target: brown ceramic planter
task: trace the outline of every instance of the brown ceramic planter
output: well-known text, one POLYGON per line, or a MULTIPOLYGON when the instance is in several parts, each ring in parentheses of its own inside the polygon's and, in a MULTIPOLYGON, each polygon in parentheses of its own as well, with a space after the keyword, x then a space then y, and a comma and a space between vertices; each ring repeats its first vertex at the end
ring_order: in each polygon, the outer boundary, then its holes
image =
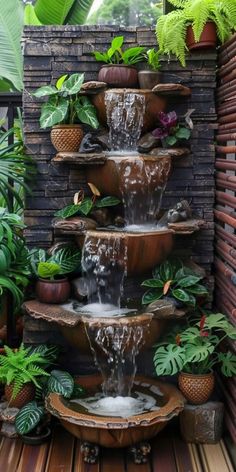
MULTIPOLYGON (((141 89, 120 89, 116 88, 118 89, 113 89, 113 93, 122 94, 129 92, 134 92, 137 94, 144 95, 145 101, 145 112, 143 122, 142 133, 153 130, 156 124, 158 112, 165 110, 166 106, 166 99, 163 97, 157 95, 149 90, 141 89)), ((98 117, 100 124, 107 126, 107 122, 105 100, 105 91, 91 97, 93 105, 94 105, 97 111, 98 117)))
MULTIPOLYGON (((150 393, 156 388, 160 390, 164 397, 164 406, 161 406, 159 410, 133 416, 127 418, 115 417, 107 417, 92 415, 85 412, 76 411, 71 409, 68 401, 58 394, 53 393, 48 396, 46 400, 46 407, 50 413, 60 419, 63 426, 72 434, 83 441, 87 441, 105 447, 120 448, 129 446, 149 439, 155 436, 171 419, 179 414, 184 409, 184 398, 174 386, 162 383, 154 379, 149 379, 144 377, 140 377, 135 380, 134 387, 142 386, 142 382, 150 393)), ((101 378, 98 376, 86 376, 84 379, 80 377, 79 381, 86 389, 89 396, 100 390, 101 378)))
POLYGON ((198 375, 181 372, 178 379, 178 384, 181 391, 190 404, 202 404, 207 402, 213 391, 215 383, 215 380, 213 372, 206 374, 198 375))
POLYGON ((79 125, 57 125, 52 127, 51 134, 51 142, 58 152, 76 152, 79 150, 80 144, 84 135, 82 127, 79 125))
POLYGON ((102 66, 99 72, 98 77, 98 81, 107 83, 109 85, 115 87, 133 87, 137 86, 138 80, 138 74, 137 69, 133 66, 124 65, 120 64, 112 64, 110 65, 106 65, 102 66))
POLYGON ((35 292, 36 290, 36 297, 39 301, 43 303, 53 304, 57 304, 63 303, 69 298, 71 289, 70 288, 70 284, 67 278, 62 279, 54 280, 39 279, 36 283, 35 292))
POLYGON ((186 44, 189 50, 194 50, 206 48, 215 48, 217 43, 216 25, 212 22, 207 22, 203 29, 202 33, 198 42, 195 42, 192 26, 188 26, 187 30, 186 39, 186 44))
POLYGON ((5 394, 6 400, 8 403, 10 407, 21 408, 28 403, 34 399, 35 395, 35 387, 33 383, 31 382, 26 382, 22 387, 20 391, 14 399, 12 399, 13 388, 13 384, 7 385, 5 385, 5 394))
POLYGON ((138 72, 138 75, 139 85, 141 89, 147 89, 152 90, 154 86, 160 83, 161 83, 161 81, 162 75, 160 71, 144 70, 142 70, 138 72))

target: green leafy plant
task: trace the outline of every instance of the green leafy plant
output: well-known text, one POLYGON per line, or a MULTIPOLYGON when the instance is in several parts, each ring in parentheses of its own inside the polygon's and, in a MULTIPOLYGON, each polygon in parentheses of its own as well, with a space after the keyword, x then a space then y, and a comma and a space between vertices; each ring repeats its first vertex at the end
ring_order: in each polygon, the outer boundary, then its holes
POLYGON ((90 125, 93 128, 98 128, 99 124, 95 108, 92 104, 87 96, 79 94, 84 81, 84 74, 75 73, 69 76, 65 75, 61 76, 57 81, 55 86, 50 85, 41 87, 34 92, 33 96, 37 98, 43 98, 48 97, 47 101, 43 103, 41 109, 40 124, 41 128, 48 128, 60 123, 73 124, 79 121, 79 122, 90 125))
POLYGON ((50 375, 40 366, 44 366, 49 362, 42 356, 36 352, 30 354, 30 348, 25 348, 23 344, 22 344, 19 349, 15 351, 11 349, 7 346, 4 346, 5 351, 5 355, 0 355, 0 382, 8 385, 12 384, 13 388, 12 399, 15 399, 17 395, 20 391, 25 383, 33 382, 36 387, 39 388, 41 387, 37 379, 40 377, 50 375))
POLYGON ((160 51, 164 54, 174 54, 179 60, 182 66, 185 67, 185 56, 188 49, 186 45, 186 35, 187 27, 192 25, 195 41, 198 42, 204 27, 208 21, 214 22, 216 26, 218 38, 220 43, 224 43, 229 37, 231 32, 235 30, 236 20, 236 5, 234 0, 226 0, 222 1, 214 0, 168 0, 176 9, 165 15, 163 15, 157 20, 156 33, 160 51))
POLYGON ((108 50, 104 53, 96 51, 93 53, 95 58, 99 62, 103 62, 107 64, 118 64, 133 65, 144 60, 145 56, 144 57, 145 47, 134 47, 128 48, 123 52, 122 48, 124 41, 124 36, 116 36, 112 41, 110 46, 108 50))
POLYGON ((74 380, 72 376, 67 372, 62 371, 58 370, 53 370, 48 380, 47 387, 47 391, 61 394, 62 396, 66 398, 70 398, 73 392, 74 388, 74 380))
POLYGON ((229 351, 225 352, 219 352, 219 345, 225 338, 236 339, 236 329, 227 319, 222 313, 212 313, 208 315, 203 315, 199 321, 194 323, 174 336, 171 342, 163 340, 163 343, 156 348, 154 356, 154 363, 157 375, 174 375, 182 371, 195 374, 204 374, 210 372, 214 366, 219 365, 223 375, 227 377, 236 375, 236 355, 229 351))
POLYGON ((158 113, 157 117, 159 124, 157 128, 152 131, 154 137, 161 140, 163 147, 173 146, 177 143, 182 140, 187 140, 190 138, 191 132, 189 128, 178 123, 178 119, 177 115, 175 111, 172 111, 168 113, 160 112, 158 113))
POLYGON ((142 296, 142 304, 149 304, 159 299, 166 297, 171 297, 178 302, 180 302, 187 306, 195 307, 197 302, 197 297, 206 297, 208 293, 206 287, 199 283, 203 278, 195 273, 194 271, 183 265, 181 261, 169 261, 167 260, 153 270, 153 278, 145 280, 141 285, 150 289, 142 296))
POLYGON ((65 219, 78 214, 79 215, 87 216, 92 210, 100 208, 110 207, 118 205, 121 201, 117 198, 112 196, 101 197, 100 191, 92 184, 88 183, 89 188, 92 192, 92 197, 85 196, 83 191, 76 192, 74 196, 74 203, 63 208, 55 213, 55 216, 65 219))
MULTIPOLYGON (((45 419, 46 413, 44 406, 38 405, 36 401, 32 401, 23 406, 18 413, 15 419, 15 426, 17 433, 21 435, 25 435, 33 431, 37 428, 36 434, 39 433, 39 424, 45 419)), ((40 431, 43 429, 41 426, 40 431)))
POLYGON ((52 280, 58 275, 63 275, 68 274, 76 270, 80 269, 81 263, 81 252, 79 248, 70 244, 69 244, 57 250, 56 250, 49 256, 45 250, 41 249, 33 249, 30 254, 30 264, 32 273, 38 277, 52 280))
POLYGON ((146 59, 149 66, 151 70, 156 71, 160 70, 161 66, 160 61, 160 51, 155 50, 155 48, 150 48, 146 53, 146 59))

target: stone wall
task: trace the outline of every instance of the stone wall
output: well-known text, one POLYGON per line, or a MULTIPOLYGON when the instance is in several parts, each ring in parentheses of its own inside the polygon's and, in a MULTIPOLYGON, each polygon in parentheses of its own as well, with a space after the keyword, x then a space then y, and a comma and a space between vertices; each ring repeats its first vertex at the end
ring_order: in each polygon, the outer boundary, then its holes
MULTIPOLYGON (((128 28, 81 26, 47 27, 25 27, 24 38, 24 53, 25 57, 24 68, 24 124, 25 142, 29 152, 37 163, 37 176, 33 185, 33 195, 27 198, 25 215, 26 235, 29 246, 50 246, 54 240, 51 221, 56 210, 71 202, 71 198, 75 192, 81 188, 87 189, 83 167, 52 163, 51 159, 56 153, 50 142, 49 132, 39 128, 39 104, 30 95, 35 88, 54 82, 63 73, 85 72, 85 80, 95 80, 100 66, 90 53, 94 50, 105 51, 115 35, 125 35, 126 46, 143 45, 151 48, 156 45, 155 34, 149 28, 135 27, 128 28)), ((190 255, 210 273, 213 256, 213 241, 214 235, 213 216, 214 194, 214 168, 215 152, 214 148, 215 108, 214 92, 215 88, 216 54, 210 52, 200 56, 196 53, 188 58, 186 68, 182 68, 175 59, 163 63, 164 82, 180 82, 192 88, 192 96, 188 99, 184 98, 170 104, 169 109, 174 109, 182 116, 190 109, 194 109, 192 116, 194 127, 191 138, 191 154, 177 161, 165 193, 162 207, 166 210, 182 198, 188 199, 195 214, 206 221, 206 228, 191 236, 176 236, 176 251, 185 255, 190 255)), ((41 342, 44 338, 45 325, 35 322, 34 329, 30 320, 30 326, 26 324, 25 340, 32 340, 31 332, 35 331, 34 338, 36 342, 41 342)), ((50 335, 47 330, 47 338, 55 337, 50 335)))

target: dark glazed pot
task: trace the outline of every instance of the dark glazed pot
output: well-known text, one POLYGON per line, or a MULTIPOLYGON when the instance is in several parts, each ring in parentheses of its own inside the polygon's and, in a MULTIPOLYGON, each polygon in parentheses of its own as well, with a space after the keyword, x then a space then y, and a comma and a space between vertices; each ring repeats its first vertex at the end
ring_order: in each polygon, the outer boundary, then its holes
POLYGON ((70 288, 70 284, 67 278, 62 279, 54 280, 39 279, 36 283, 36 298, 42 303, 54 304, 58 304, 63 303, 69 298, 71 289, 70 288))
POLYGON ((147 70, 142 70, 138 72, 138 75, 139 85, 141 89, 147 89, 152 90, 154 86, 160 83, 161 83, 161 79, 162 75, 161 72, 157 71, 147 70))
POLYGON ((137 86, 138 80, 138 75, 136 67, 120 64, 111 64, 102 66, 99 72, 98 77, 98 81, 107 83, 108 85, 116 87, 133 87, 137 86))
POLYGON ((192 26, 188 26, 187 30, 186 39, 186 44, 189 50, 195 50, 205 48, 215 48, 217 43, 216 25, 212 22, 207 22, 204 28, 200 37, 199 42, 195 42, 192 26))
POLYGON ((215 383, 215 380, 213 372, 210 372, 206 374, 193 374, 181 372, 178 378, 178 382, 179 388, 189 403, 194 404, 202 404, 207 402, 213 391, 215 383))
POLYGON ((36 445, 40 445, 47 441, 50 437, 51 435, 51 431, 50 427, 45 427, 45 428, 40 434, 34 435, 33 436, 33 432, 32 432, 27 435, 22 435, 21 438, 24 444, 36 446, 36 445))

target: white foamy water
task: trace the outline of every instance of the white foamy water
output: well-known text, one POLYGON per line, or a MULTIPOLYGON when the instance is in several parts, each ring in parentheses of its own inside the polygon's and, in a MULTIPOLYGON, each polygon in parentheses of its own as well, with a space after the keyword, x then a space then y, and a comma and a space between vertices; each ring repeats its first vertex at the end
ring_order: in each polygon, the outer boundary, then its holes
POLYGON ((154 225, 150 224, 139 224, 141 225, 135 224, 129 224, 131 225, 127 225, 121 230, 128 232, 142 233, 147 232, 158 232, 165 231, 167 228, 163 226, 154 225))
POLYGON ((141 392, 134 392, 135 397, 125 397, 121 396, 111 397, 102 397, 101 393, 96 394, 95 396, 84 399, 79 399, 71 400, 70 404, 71 403, 76 403, 87 409, 89 413, 95 414, 99 416, 109 416, 127 418, 136 415, 144 413, 148 411, 156 411, 161 408, 157 405, 156 399, 150 395, 145 394, 141 392))
POLYGON ((106 303, 90 303, 86 305, 80 305, 75 301, 62 305, 64 309, 75 313, 79 313, 84 316, 99 317, 115 317, 124 316, 138 311, 135 309, 124 308, 120 308, 114 305, 106 303))

